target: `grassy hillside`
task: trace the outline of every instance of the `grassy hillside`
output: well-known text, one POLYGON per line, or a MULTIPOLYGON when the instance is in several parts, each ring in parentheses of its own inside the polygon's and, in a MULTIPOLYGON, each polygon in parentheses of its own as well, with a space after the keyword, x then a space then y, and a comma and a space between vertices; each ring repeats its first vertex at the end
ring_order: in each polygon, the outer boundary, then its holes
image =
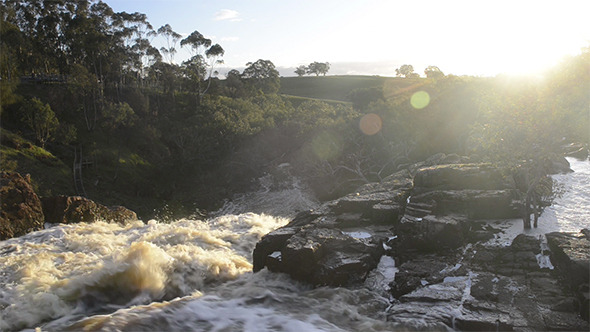
POLYGON ((0 150, 1 154, 1 167, 2 171, 17 171, 23 175, 30 174, 35 188, 38 193, 43 196, 49 196, 59 194, 66 194, 71 195, 75 194, 73 183, 72 167, 67 165, 61 160, 48 151, 35 145, 31 142, 7 130, 2 129, 0 150))
POLYGON ((383 88, 384 93, 390 94, 416 84, 420 84, 423 79, 414 79, 374 76, 306 76, 304 77, 285 77, 281 78, 281 84, 280 93, 286 95, 303 97, 334 101, 350 101, 347 94, 356 89, 383 88))
POLYGON ((292 106, 296 108, 302 104, 303 102, 313 100, 324 102, 328 104, 333 106, 340 105, 348 105, 351 103, 350 102, 338 100, 325 99, 319 98, 315 98, 300 96, 282 94, 281 96, 287 101, 291 103, 292 106))

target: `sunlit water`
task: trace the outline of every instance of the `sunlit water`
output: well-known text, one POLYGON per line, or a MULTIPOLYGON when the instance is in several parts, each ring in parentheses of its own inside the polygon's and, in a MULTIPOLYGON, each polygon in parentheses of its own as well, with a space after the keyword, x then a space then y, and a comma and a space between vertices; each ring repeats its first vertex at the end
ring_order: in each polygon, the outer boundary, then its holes
MULTIPOLYGON (((299 210, 313 208, 318 204, 298 183, 273 189, 263 181, 260 191, 239 197, 217 212, 219 216, 206 220, 178 220, 168 224, 151 221, 146 224, 139 221, 123 225, 104 223, 60 225, 0 243, 0 331, 40 328, 51 331, 73 330, 128 331, 389 331, 404 327, 385 320, 385 313, 391 299, 387 291, 397 269, 392 258, 384 256, 364 284, 354 289, 320 287, 315 289, 292 280, 285 275, 266 271, 252 274, 251 255, 256 242, 265 234, 287 223, 289 218, 260 214, 266 212, 289 217, 299 210), (247 206, 260 213, 242 213, 247 206)), ((575 231, 590 226, 590 163, 571 160, 574 173, 554 176, 565 188, 565 194, 543 213, 539 228, 529 232, 536 235, 551 231, 575 231)), ((504 240, 522 231, 522 221, 505 225, 504 240)), ((417 320, 415 327, 423 327, 417 320)))
POLYGON ((583 161, 573 158, 566 158, 570 163, 571 169, 575 172, 571 173, 557 174, 552 176, 561 192, 560 196, 556 198, 550 207, 545 208, 539 219, 537 228, 532 228, 529 230, 523 230, 523 219, 505 221, 496 226, 503 230, 491 243, 497 243, 505 245, 509 245, 516 235, 523 233, 529 235, 542 237, 542 235, 552 232, 571 232, 576 233, 585 228, 590 228, 590 161, 587 159, 583 161))

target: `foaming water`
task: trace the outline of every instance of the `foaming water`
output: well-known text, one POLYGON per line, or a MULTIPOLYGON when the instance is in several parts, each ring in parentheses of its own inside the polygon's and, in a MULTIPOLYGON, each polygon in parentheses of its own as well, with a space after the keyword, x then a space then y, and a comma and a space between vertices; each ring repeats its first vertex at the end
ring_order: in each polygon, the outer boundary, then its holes
POLYGON ((223 282, 237 278, 241 274, 251 271, 251 252, 261 236, 286 223, 287 219, 249 213, 240 215, 229 215, 206 221, 192 220, 179 220, 170 224, 161 224, 151 220, 148 224, 138 221, 123 226, 101 222, 89 224, 62 225, 6 241, 0 242, 0 282, 2 286, 0 297, 0 330, 10 330, 35 326, 45 321, 68 316, 72 319, 95 312, 112 311, 132 305, 143 304, 187 295, 196 292, 203 292, 223 282))
POLYGON ((296 282, 281 274, 272 273, 265 270, 255 274, 244 274, 235 280, 221 285, 209 294, 189 296, 169 302, 153 304, 120 310, 110 315, 92 316, 68 327, 74 330, 103 331, 151 331, 155 330, 178 331, 182 330, 199 331, 370 331, 391 331, 400 325, 385 321, 384 313, 390 301, 365 288, 353 290, 341 288, 329 288, 323 287, 312 289, 296 282))
POLYGON ((309 188, 296 177, 289 175, 289 164, 283 164, 277 168, 279 175, 268 174, 258 179, 258 190, 250 193, 241 194, 237 195, 231 200, 226 201, 222 208, 212 214, 216 216, 230 214, 238 214, 247 212, 262 213, 284 217, 293 217, 298 212, 317 208, 320 204, 314 197, 309 188))
POLYGON ((573 173, 553 175, 553 177, 563 188, 563 195, 554 201, 552 206, 548 207, 540 218, 539 224, 547 231, 545 233, 553 231, 578 232, 584 228, 590 228, 590 160, 581 161, 574 158, 568 158, 572 169, 573 173))

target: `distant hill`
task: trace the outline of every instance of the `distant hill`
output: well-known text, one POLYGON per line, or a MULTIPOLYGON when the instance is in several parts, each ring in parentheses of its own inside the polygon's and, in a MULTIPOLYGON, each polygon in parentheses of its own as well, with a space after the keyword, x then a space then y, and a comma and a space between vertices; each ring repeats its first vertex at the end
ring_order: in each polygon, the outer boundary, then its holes
POLYGON ((326 100, 331 101, 340 101, 349 102, 348 95, 352 90, 370 88, 383 87, 385 91, 396 91, 416 84, 420 84, 424 79, 411 79, 395 77, 369 76, 358 76, 347 75, 343 76, 323 76, 285 77, 281 77, 281 87, 279 93, 284 95, 326 100))

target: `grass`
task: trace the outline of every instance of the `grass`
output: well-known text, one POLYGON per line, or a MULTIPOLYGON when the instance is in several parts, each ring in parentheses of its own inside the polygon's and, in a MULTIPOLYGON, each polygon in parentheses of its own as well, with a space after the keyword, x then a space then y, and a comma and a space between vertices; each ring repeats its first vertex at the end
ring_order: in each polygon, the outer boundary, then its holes
POLYGON ((35 145, 22 137, 2 128, 0 149, 1 155, 1 165, 2 171, 15 171, 20 173, 21 175, 30 174, 32 179, 33 185, 40 196, 50 196, 60 194, 74 195, 72 167, 67 165, 48 151, 35 145))
POLYGON ((286 100, 290 102, 292 106, 296 108, 304 102, 307 101, 312 100, 316 100, 320 101, 325 102, 331 105, 335 105, 342 104, 347 105, 351 104, 350 102, 337 100, 324 99, 314 98, 305 97, 289 95, 282 94, 281 96, 286 100))
POLYGON ((281 78, 281 86, 280 93, 289 96, 294 96, 317 99, 325 101, 334 101, 349 102, 348 94, 355 89, 381 87, 389 94, 398 90, 401 90, 417 83, 424 79, 412 79, 393 77, 371 76, 355 76, 351 75, 341 76, 323 76, 285 77, 281 78))

